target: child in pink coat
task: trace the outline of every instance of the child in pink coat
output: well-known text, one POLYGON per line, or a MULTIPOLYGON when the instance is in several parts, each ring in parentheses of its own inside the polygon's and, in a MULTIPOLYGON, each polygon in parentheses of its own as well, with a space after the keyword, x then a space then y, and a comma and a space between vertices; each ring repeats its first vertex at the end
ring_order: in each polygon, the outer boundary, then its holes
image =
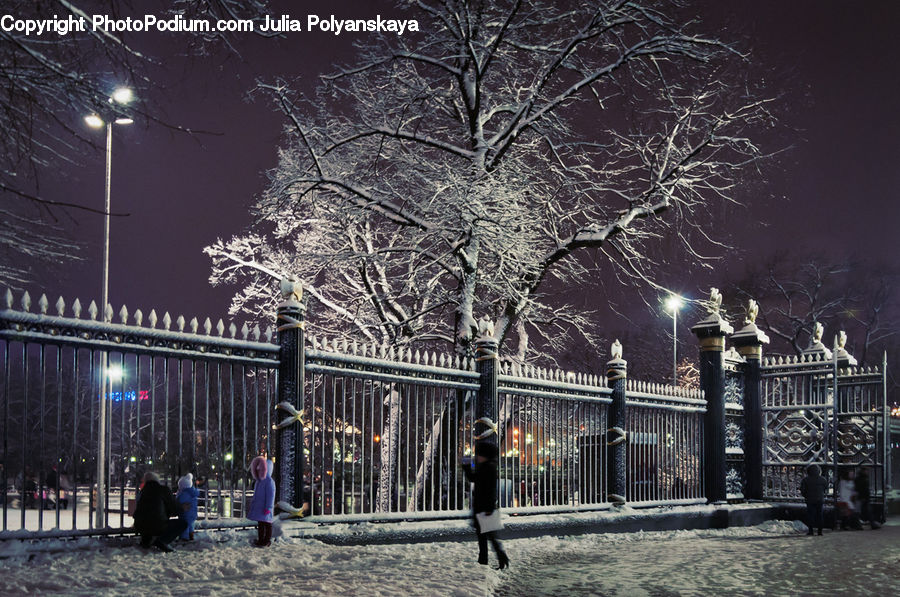
POLYGON ((272 535, 272 524, 274 519, 275 485, 271 475, 275 464, 262 456, 258 456, 251 461, 250 469, 251 475, 255 479, 254 494, 249 506, 248 518, 257 522, 258 538, 254 545, 260 547, 270 546, 272 535))

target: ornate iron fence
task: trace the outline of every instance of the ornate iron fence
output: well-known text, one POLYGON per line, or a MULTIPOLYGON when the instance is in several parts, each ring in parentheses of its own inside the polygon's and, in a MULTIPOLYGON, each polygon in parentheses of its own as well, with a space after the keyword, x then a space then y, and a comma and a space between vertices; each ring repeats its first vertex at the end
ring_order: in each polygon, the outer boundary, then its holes
POLYGON ((465 510, 462 473, 458 458, 472 451, 472 393, 478 390, 478 378, 471 361, 409 351, 394 352, 372 346, 338 345, 313 338, 305 355, 306 380, 304 436, 308 462, 307 483, 312 489, 311 514, 337 520, 434 517, 438 514, 459 513, 465 510))
MULTIPOLYGON (((468 496, 459 461, 472 453, 483 378, 471 360, 313 339, 299 344, 300 358, 293 361, 272 340, 272 333, 216 324, 120 311, 116 324, 109 309, 102 322, 93 304, 84 314, 77 300, 69 309, 60 298, 53 314, 44 296, 35 307, 26 293, 16 310, 9 292, 0 315, 0 357, 2 361, 2 472, 4 532, 44 531, 66 535, 124 529, 133 524, 128 513, 144 470, 156 470, 172 488, 180 475, 192 471, 201 482, 201 518, 215 526, 243 516, 252 485, 246 467, 254 455, 274 452, 279 384, 279 367, 290 361, 300 363, 302 422, 301 486, 309 487, 311 514, 332 521, 468 516, 468 496)), ((492 398, 501 453, 500 505, 516 513, 609 508, 612 475, 608 409, 613 391, 602 377, 501 364, 492 398)), ((625 391, 625 416, 617 425, 625 427, 627 463, 626 499, 636 505, 701 501, 701 421, 706 405, 699 393, 634 382, 625 391)))
POLYGON ((883 369, 854 367, 823 354, 810 354, 797 358, 770 359, 762 368, 762 407, 764 422, 763 486, 765 499, 802 500, 798 487, 807 467, 812 464, 820 465, 833 490, 836 473, 865 468, 871 481, 873 502, 881 503, 885 496, 888 455, 887 414, 883 369))
POLYGON ((626 390, 627 419, 630 435, 628 459, 627 501, 635 505, 645 505, 706 502, 702 480, 703 438, 703 418, 706 411, 706 401, 698 390, 630 381, 626 390))
POLYGON ((611 402, 610 391, 602 377, 579 375, 531 367, 522 367, 506 364, 501 367, 498 383, 499 406, 497 418, 499 429, 501 506, 513 509, 519 513, 604 508, 609 506, 607 496, 607 407, 611 402))
POLYGON ((304 309, 296 283, 287 282, 279 312, 278 344, 272 344, 273 332, 216 324, 120 311, 116 324, 110 308, 101 319, 94 304, 83 314, 77 300, 68 310, 61 298, 52 309, 44 296, 34 306, 26 293, 16 309, 8 291, 0 308, 2 516, 2 532, 95 533, 130 527, 129 506, 143 471, 153 468, 173 487, 178 476, 190 471, 201 480, 201 516, 210 524, 231 524, 244 513, 251 489, 247 466, 254 455, 277 453, 278 492, 290 509, 306 501, 317 519, 336 521, 468 517, 468 488, 459 466, 478 440, 499 445, 500 505, 514 514, 605 509, 624 501, 635 506, 698 503, 743 497, 796 500, 801 470, 814 461, 830 472, 862 466, 870 470, 876 501, 884 497, 888 452, 883 370, 851 368, 818 358, 759 363, 761 347, 767 340, 752 322, 734 336, 741 355, 724 349, 729 328, 717 312, 693 328, 701 340, 701 391, 629 380, 621 346, 615 342, 605 377, 517 366, 499 360, 490 324, 482 322, 474 359, 304 338, 304 309))
POLYGON ((0 315, 0 358, 3 364, 2 393, 2 448, 0 480, 4 495, 0 527, 3 531, 52 529, 69 534, 132 526, 129 509, 144 471, 154 469, 173 488, 179 475, 192 471, 199 480, 201 492, 200 516, 209 520, 239 516, 244 511, 251 482, 246 468, 254 454, 268 453, 278 365, 278 346, 271 343, 272 329, 264 335, 258 330, 228 328, 220 320, 214 328, 208 319, 202 324, 151 312, 146 319, 138 309, 131 318, 124 307, 119 314, 120 323, 113 323, 110 310, 101 322, 93 302, 85 314, 76 300, 65 317, 66 303, 60 298, 52 314, 46 297, 42 296, 34 313, 27 292, 14 311, 12 294, 7 291, 0 315))

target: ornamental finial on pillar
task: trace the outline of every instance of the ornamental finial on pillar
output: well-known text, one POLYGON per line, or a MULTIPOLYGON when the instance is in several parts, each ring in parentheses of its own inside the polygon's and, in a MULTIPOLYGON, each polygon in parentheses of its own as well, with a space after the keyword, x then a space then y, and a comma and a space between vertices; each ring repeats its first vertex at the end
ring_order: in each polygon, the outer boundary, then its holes
POLYGON ((710 315, 718 315, 720 312, 722 301, 722 296, 718 289, 714 287, 711 287, 710 292, 710 298, 707 304, 707 310, 710 315))
POLYGON ((282 297, 282 301, 277 307, 278 331, 283 332, 292 329, 302 329, 306 326, 304 322, 305 318, 306 307, 302 302, 303 287, 298 278, 292 275, 286 275, 280 282, 280 289, 282 297))
POLYGON ((302 302, 303 287, 302 284, 296 276, 292 275, 287 275, 280 281, 280 287, 282 298, 284 302, 302 302))
POLYGON ((611 346, 611 358, 614 360, 622 359, 623 349, 622 345, 617 338, 611 346))
POLYGON ((622 358, 623 354, 623 346, 617 338, 611 346, 610 354, 611 358, 607 363, 607 378, 610 383, 627 377, 627 362, 622 358))
POLYGON ((757 302, 753 299, 749 299, 747 307, 747 315, 745 319, 745 325, 754 324, 757 317, 759 308, 757 302))
POLYGON ((495 324, 486 314, 477 322, 478 330, 478 336, 477 341, 494 340, 495 328, 495 324))
POLYGON ((721 315, 722 296, 717 288, 711 287, 709 300, 705 302, 708 316, 690 329, 699 338, 701 351, 724 351, 724 337, 733 332, 733 328, 721 315))
POLYGON ((756 326, 755 321, 758 315, 759 307, 758 303, 753 299, 749 299, 747 306, 747 314, 744 322, 745 326, 739 331, 731 336, 731 341, 741 356, 758 360, 761 359, 762 350, 762 346, 769 343, 769 337, 761 330, 756 326))
POLYGON ((820 322, 816 321, 813 325, 810 339, 810 343, 807 349, 803 351, 803 355, 827 360, 832 358, 833 352, 826 347, 822 341, 824 334, 824 325, 820 322))
POLYGON ((840 367, 855 366, 857 365, 857 359, 848 353, 846 349, 847 335, 845 331, 841 330, 834 338, 834 355, 837 359, 840 367))
POLYGON ((486 315, 477 321, 478 335, 475 342, 476 361, 497 358, 498 342, 494 335, 495 333, 495 323, 486 315))

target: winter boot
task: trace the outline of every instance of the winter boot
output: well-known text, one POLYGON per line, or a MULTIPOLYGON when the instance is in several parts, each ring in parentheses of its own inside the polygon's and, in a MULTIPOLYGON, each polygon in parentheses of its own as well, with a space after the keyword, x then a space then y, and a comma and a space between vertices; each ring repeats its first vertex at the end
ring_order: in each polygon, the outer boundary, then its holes
POLYGON ((487 565, 488 563, 488 555, 486 551, 482 552, 479 552, 478 560, 478 564, 483 565, 487 565))
POLYGON ((509 567, 509 559, 507 555, 502 551, 497 552, 498 562, 498 571, 509 567))
POLYGON ((152 544, 156 547, 161 551, 165 553, 170 553, 174 551, 174 549, 168 545, 164 543, 159 539, 158 539, 152 544))

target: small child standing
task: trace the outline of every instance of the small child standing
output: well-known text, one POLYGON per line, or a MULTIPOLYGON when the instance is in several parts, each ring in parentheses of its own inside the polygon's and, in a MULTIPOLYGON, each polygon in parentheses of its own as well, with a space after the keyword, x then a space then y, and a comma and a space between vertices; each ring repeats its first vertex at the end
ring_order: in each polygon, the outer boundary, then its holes
POLYGON ((198 515, 198 500, 199 492, 197 488, 193 486, 193 475, 189 472, 178 480, 178 490, 176 494, 176 500, 180 507, 179 518, 187 523, 185 530, 180 534, 180 539, 190 540, 194 540, 194 524, 198 515))
POLYGON ((252 461, 250 467, 251 476, 255 479, 254 494, 249 507, 248 518, 257 522, 258 538, 254 545, 264 547, 271 545, 274 502, 275 504, 275 483, 271 476, 275 464, 262 456, 257 456, 252 461))

